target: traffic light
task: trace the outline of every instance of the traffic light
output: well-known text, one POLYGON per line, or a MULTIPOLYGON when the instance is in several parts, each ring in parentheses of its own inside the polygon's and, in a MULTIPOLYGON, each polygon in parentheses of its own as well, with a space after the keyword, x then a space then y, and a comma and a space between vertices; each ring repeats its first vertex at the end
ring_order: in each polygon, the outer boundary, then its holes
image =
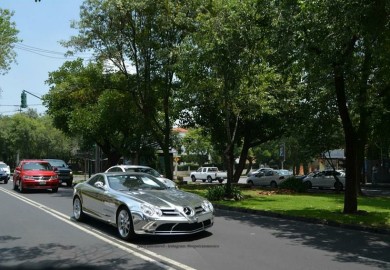
POLYGON ((21 108, 27 108, 27 96, 25 92, 26 91, 22 91, 21 98, 21 108))

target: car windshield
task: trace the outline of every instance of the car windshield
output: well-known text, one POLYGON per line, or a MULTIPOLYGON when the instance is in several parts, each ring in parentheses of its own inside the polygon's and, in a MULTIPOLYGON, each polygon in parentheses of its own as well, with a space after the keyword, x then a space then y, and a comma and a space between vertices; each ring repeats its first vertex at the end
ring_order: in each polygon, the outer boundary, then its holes
POLYGON ((128 172, 137 172, 146 173, 155 177, 161 177, 161 174, 155 170, 151 168, 146 168, 148 167, 144 168, 141 167, 137 168, 126 168, 125 170, 128 172))
POLYGON ((65 162, 61 160, 48 160, 51 165, 55 167, 67 167, 65 162))
POLYGON ((36 170, 47 171, 51 171, 53 170, 50 164, 49 163, 41 162, 28 162, 23 165, 23 170, 36 170))
POLYGON ((132 190, 153 189, 161 190, 163 189, 167 189, 167 187, 159 181, 152 177, 147 175, 141 174, 143 175, 117 175, 109 176, 107 177, 109 185, 112 189, 117 190, 132 190))
POLYGON ((3 163, 0 163, 0 168, 7 168, 7 165, 3 163))

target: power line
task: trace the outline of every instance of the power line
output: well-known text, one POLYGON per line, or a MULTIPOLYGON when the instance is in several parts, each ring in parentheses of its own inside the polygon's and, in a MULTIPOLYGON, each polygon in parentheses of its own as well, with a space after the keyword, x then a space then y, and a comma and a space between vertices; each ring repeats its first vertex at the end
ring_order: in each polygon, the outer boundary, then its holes
POLYGON ((92 59, 92 56, 90 55, 86 57, 82 56, 65 56, 65 53, 63 52, 58 52, 56 51, 43 49, 27 45, 21 43, 17 43, 14 47, 17 49, 33 53, 44 57, 56 59, 72 59, 83 58, 92 59))

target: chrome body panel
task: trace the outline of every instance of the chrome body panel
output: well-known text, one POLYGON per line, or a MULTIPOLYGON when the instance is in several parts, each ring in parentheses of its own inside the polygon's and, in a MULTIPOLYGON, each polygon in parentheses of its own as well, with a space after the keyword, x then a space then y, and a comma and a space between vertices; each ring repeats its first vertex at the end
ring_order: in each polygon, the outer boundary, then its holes
POLYGON ((197 195, 179 190, 165 187, 160 181, 161 188, 155 189, 145 189, 139 188, 135 190, 123 189, 114 189, 107 176, 126 175, 132 175, 145 177, 155 179, 158 183, 159 181, 152 176, 141 173, 102 173, 98 176, 104 177, 105 182, 103 186, 96 187, 89 182, 92 178, 86 182, 76 185, 74 191, 74 197, 77 196, 81 199, 84 213, 116 226, 116 216, 120 208, 124 206, 128 208, 132 215, 133 229, 136 234, 168 235, 177 234, 191 234, 199 232, 213 226, 214 218, 214 211, 211 204, 205 199, 197 195), (150 215, 150 209, 155 213, 150 215))

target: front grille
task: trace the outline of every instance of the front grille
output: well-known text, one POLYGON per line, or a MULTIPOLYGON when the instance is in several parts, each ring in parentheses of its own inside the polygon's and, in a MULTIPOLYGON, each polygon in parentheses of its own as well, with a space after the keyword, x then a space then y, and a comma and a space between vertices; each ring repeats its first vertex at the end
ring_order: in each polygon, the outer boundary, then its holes
POLYGON ((155 231, 157 233, 180 233, 197 231, 211 226, 212 224, 211 220, 210 219, 202 222, 196 223, 169 223, 163 224, 157 227, 155 231))
POLYGON ((196 207, 195 208, 195 214, 200 214, 205 211, 204 210, 201 206, 200 206, 196 207))
POLYGON ((179 213, 174 209, 161 209, 163 216, 179 216, 179 213))
POLYGON ((33 180, 39 181, 40 180, 46 180, 47 181, 51 179, 51 176, 33 176, 33 180))

